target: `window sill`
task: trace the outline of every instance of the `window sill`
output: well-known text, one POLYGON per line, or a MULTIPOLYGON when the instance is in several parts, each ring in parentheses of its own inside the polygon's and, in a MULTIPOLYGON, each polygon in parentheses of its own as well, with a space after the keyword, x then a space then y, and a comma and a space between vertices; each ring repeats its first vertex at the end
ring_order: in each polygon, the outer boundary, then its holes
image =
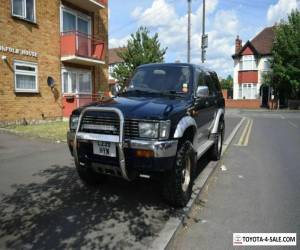
POLYGON ((24 18, 14 15, 12 15, 13 20, 14 19, 19 20, 26 22, 35 26, 39 26, 38 25, 36 21, 37 20, 32 20, 34 21, 24 18))
POLYGON ((15 93, 18 94, 38 94, 41 93, 37 90, 15 90, 15 93))
POLYGON ((258 69, 250 69, 248 70, 238 70, 239 72, 243 72, 254 71, 258 71, 258 69))

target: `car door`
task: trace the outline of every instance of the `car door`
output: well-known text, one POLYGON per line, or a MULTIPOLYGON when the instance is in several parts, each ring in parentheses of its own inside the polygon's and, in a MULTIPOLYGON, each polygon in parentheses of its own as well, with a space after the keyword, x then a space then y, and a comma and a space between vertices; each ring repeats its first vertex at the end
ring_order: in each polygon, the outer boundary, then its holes
POLYGON ((212 96, 213 96, 212 90, 210 90, 211 83, 211 79, 209 73, 198 69, 196 71, 196 84, 195 91, 200 86, 207 86, 209 90, 209 96, 205 97, 195 97, 194 106, 194 118, 196 122, 197 126, 197 135, 194 142, 197 148, 198 147, 202 144, 202 143, 208 139, 209 133, 209 129, 210 123, 213 118, 213 110, 214 110, 213 106, 214 104, 212 96))
POLYGON ((208 116, 209 116, 208 128, 208 132, 209 134, 214 124, 215 119, 218 108, 218 102, 219 96, 218 98, 219 93, 218 88, 218 79, 215 73, 210 71, 206 81, 208 85, 209 89, 209 107, 210 107, 208 116))

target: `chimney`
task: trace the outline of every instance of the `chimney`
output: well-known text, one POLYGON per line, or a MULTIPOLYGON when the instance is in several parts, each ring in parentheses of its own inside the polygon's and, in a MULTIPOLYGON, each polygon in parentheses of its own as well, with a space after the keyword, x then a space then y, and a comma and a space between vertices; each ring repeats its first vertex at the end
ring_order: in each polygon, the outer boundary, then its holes
POLYGON ((242 40, 240 39, 238 35, 237 36, 237 37, 235 41, 235 51, 236 55, 241 49, 242 47, 242 40))

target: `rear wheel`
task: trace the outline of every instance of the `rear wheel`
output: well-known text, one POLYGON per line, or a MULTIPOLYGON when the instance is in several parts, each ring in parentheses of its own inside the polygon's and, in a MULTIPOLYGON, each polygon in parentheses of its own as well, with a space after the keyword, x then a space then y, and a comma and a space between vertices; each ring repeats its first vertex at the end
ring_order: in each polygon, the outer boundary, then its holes
POLYGON ((211 149, 210 153, 212 161, 213 160, 219 160, 221 157, 223 141, 224 137, 225 125, 223 118, 222 120, 220 120, 218 128, 218 132, 214 134, 212 134, 212 139, 214 140, 214 144, 211 149))
POLYGON ((196 163, 196 159, 194 150, 190 141, 186 141, 182 143, 177 152, 176 160, 173 167, 170 171, 166 172, 163 185, 163 195, 166 201, 172 205, 176 207, 184 207, 190 199, 192 191, 193 181, 193 174, 195 167, 196 163))

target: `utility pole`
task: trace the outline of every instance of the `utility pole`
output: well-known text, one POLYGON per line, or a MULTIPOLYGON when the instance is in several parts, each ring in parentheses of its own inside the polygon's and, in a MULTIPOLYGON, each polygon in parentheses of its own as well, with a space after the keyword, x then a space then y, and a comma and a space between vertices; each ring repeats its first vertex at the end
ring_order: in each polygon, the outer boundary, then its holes
POLYGON ((205 11, 206 7, 205 0, 203 0, 203 8, 202 25, 202 36, 201 53, 201 57, 202 63, 204 63, 206 59, 206 49, 208 46, 208 36, 209 35, 205 34, 205 11))
POLYGON ((191 55, 191 0, 188 0, 188 31, 187 48, 187 62, 190 63, 191 55))

